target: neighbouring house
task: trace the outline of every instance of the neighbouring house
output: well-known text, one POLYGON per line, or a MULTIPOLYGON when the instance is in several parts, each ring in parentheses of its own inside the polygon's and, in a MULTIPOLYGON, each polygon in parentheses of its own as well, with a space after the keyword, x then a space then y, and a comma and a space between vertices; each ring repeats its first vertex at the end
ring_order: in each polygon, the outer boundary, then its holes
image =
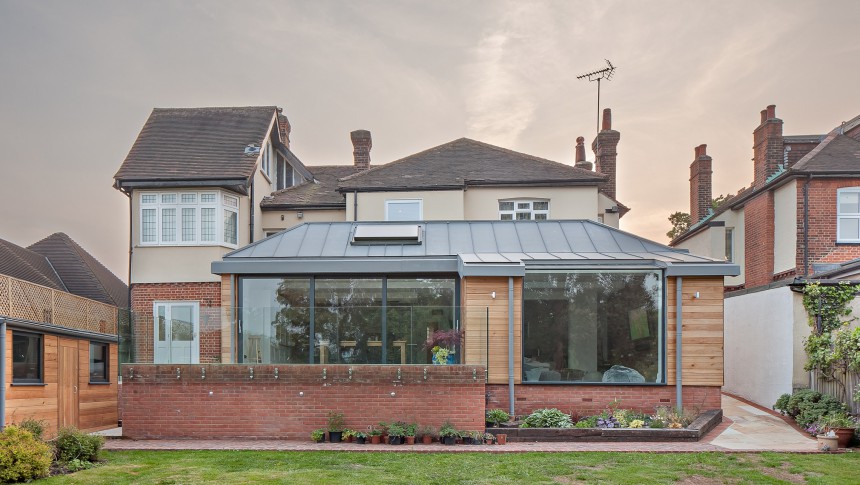
POLYGON ((117 340, 117 322, 127 317, 128 291, 126 285, 67 235, 56 233, 26 248, 0 239, 0 321, 3 353, 0 357, 3 395, 0 399, 0 422, 5 424, 18 423, 26 419, 45 420, 49 434, 64 426, 74 426, 90 432, 117 426, 118 359, 117 340))
POLYGON ((761 111, 761 119, 753 134, 753 184, 712 208, 712 160, 705 145, 696 147, 694 160, 690 167, 690 197, 691 227, 672 241, 670 246, 688 249, 694 253, 735 262, 741 267, 741 274, 725 279, 726 363, 726 390, 768 407, 783 393, 791 392, 793 388, 809 387, 811 375, 804 370, 803 340, 810 332, 800 293, 790 291, 803 282, 860 256, 860 116, 841 124, 824 135, 783 135, 783 120, 776 117, 774 105, 761 111))

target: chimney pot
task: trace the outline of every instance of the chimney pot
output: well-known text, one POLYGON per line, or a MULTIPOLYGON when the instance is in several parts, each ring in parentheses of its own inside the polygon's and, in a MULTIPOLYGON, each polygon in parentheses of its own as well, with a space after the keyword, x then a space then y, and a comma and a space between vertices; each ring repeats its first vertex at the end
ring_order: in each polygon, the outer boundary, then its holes
POLYGON ((761 111, 761 123, 764 124, 767 120, 767 111, 766 109, 761 111))
POLYGON ((580 136, 576 140, 575 162, 577 163, 585 161, 586 157, 585 156, 584 137, 580 136))
POLYGON ((775 105, 771 105, 767 106, 767 113, 768 119, 774 119, 776 118, 775 111, 775 105))
POLYGON ((370 168, 370 151, 372 147, 372 140, 370 131, 366 130, 356 130, 350 133, 351 140, 354 148, 354 166, 362 170, 370 168))
POLYGON ((602 130, 611 130, 611 109, 606 107, 603 111, 602 122, 602 130))

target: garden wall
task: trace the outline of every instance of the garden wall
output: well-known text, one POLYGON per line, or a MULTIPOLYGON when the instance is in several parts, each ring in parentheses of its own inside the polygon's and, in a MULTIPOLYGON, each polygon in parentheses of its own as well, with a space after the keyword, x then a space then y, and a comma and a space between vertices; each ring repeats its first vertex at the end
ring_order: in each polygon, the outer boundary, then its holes
POLYGON ((325 427, 328 411, 344 412, 346 428, 362 430, 381 421, 402 420, 437 427, 449 419, 457 429, 479 430, 484 428, 485 391, 484 366, 304 365, 170 365, 128 364, 123 367, 122 401, 123 405, 123 436, 135 439, 170 438, 264 438, 309 439, 310 430, 325 427))

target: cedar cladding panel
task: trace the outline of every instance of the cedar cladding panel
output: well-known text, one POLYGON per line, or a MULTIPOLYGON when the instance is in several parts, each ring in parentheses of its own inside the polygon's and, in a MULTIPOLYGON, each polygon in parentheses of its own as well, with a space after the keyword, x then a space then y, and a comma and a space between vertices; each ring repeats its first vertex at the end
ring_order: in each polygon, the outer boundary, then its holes
MULTIPOLYGON (((682 381, 684 386, 722 386, 724 369, 723 277, 684 277, 682 281, 682 381), (695 292, 699 292, 699 298, 695 298, 695 292)), ((675 385, 676 369, 675 365, 676 351, 676 288, 677 282, 676 278, 668 278, 666 290, 667 294, 667 350, 666 354, 667 384, 675 385)))
MULTIPOLYGON (((507 277, 467 277, 462 280, 462 316, 465 332, 465 364, 487 364, 489 384, 508 384, 508 328, 509 290, 507 277), (491 296, 494 291, 496 298, 491 296)), ((514 278, 514 352, 515 356, 514 369, 514 381, 517 385, 521 382, 522 368, 522 298, 523 278, 514 278)))

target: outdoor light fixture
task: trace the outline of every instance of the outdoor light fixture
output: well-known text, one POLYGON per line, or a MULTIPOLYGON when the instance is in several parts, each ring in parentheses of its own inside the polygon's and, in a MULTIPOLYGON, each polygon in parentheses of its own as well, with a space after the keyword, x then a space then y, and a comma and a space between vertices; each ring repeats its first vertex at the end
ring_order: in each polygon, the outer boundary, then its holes
POLYGON ((302 211, 298 211, 297 213, 297 217, 298 219, 302 219, 303 217, 303 213, 302 211))
POLYGON ((396 393, 395 395, 395 392, 391 391, 393 392, 390 393, 391 397, 395 397, 396 393))
POLYGON ((496 298, 496 293, 497 292, 493 291, 491 293, 491 298, 494 299, 496 298))

